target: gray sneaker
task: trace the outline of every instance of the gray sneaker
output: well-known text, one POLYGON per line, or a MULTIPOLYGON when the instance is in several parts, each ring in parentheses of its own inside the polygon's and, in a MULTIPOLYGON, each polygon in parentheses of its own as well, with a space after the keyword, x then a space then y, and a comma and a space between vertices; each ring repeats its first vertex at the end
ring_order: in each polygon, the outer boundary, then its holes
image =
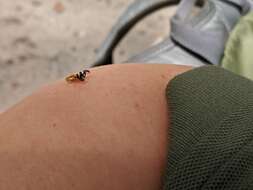
MULTIPOLYGON (((251 0, 208 0, 204 1, 192 0, 182 0, 179 5, 177 12, 171 21, 171 33, 169 37, 162 42, 129 59, 126 63, 130 62, 141 63, 161 63, 168 64, 189 65, 197 67, 207 64, 212 64, 216 65, 220 64, 229 35, 232 30, 241 17, 251 11, 253 6, 251 0), (191 11, 193 6, 202 4, 200 12, 196 15, 192 16, 191 11)), ((100 48, 97 56, 97 60, 94 65, 95 66, 105 65, 113 63, 113 51, 120 41, 134 25, 146 15, 162 7, 176 4, 180 1, 160 0, 138 0, 134 2, 120 18, 100 48)))

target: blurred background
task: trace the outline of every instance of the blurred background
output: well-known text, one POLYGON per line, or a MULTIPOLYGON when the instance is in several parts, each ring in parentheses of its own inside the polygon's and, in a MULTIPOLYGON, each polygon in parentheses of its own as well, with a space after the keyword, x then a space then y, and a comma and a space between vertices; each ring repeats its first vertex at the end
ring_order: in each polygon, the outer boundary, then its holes
MULTIPOLYGON (((0 113, 15 104, 23 98, 29 95, 34 91, 44 85, 63 78, 70 73, 89 67, 95 59, 95 52, 103 40, 118 17, 132 1, 128 0, 0 0, 0 113)), ((175 13, 175 8, 170 8, 161 10, 146 18, 131 31, 127 38, 122 41, 116 52, 115 58, 117 63, 122 62, 132 55, 136 54, 149 46, 159 42, 169 34, 169 18, 175 13)))

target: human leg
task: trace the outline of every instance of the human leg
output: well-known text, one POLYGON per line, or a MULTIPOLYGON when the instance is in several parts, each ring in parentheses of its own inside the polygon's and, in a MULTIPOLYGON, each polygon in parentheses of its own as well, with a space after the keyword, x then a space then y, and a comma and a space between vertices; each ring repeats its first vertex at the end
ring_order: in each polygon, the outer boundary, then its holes
POLYGON ((69 84, 61 81, 53 85, 47 86, 0 116, 0 137, 1 141, 0 158, 0 189, 35 189, 40 190, 55 189, 71 189, 75 190, 84 189, 92 190, 100 188, 107 189, 146 189, 160 189, 162 174, 165 167, 167 154, 169 117, 165 95, 165 89, 168 81, 177 75, 190 69, 189 67, 182 67, 171 65, 129 65, 110 66, 92 69, 86 82, 69 84))

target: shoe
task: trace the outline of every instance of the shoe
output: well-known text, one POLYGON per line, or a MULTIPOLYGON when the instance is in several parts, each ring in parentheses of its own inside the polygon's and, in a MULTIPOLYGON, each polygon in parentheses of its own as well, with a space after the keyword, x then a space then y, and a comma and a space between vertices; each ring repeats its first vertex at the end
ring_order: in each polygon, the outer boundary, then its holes
MULTIPOLYGON (((190 0, 182 0, 179 5, 178 10, 174 17, 171 20, 171 34, 162 42, 129 59, 126 63, 160 63, 169 64, 188 65, 198 67, 207 64, 219 65, 223 56, 226 43, 230 33, 240 18, 250 12, 253 6, 251 0, 208 0, 204 1, 190 0), (196 4, 201 6, 199 13, 192 16, 192 9, 196 4)), ((120 18, 102 45, 97 55, 97 60, 94 65, 95 66, 113 64, 113 52, 115 48, 132 27, 146 15, 163 7, 177 4, 180 1, 158 0, 138 0, 134 2, 120 18)))

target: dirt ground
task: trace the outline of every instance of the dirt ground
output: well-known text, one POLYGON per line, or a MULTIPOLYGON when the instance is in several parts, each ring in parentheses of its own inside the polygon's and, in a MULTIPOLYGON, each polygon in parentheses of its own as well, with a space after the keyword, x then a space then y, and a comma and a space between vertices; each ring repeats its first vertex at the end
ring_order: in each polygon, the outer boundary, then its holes
MULTIPOLYGON (((19 101, 43 85, 65 77, 67 74, 89 67, 95 59, 95 51, 101 43, 117 18, 131 1, 127 0, 23 0, 0 0, 0 95, 0 112, 5 110, 19 101)), ((169 18, 176 9, 165 9, 146 18, 143 23, 139 24, 120 45, 116 52, 115 56, 118 63, 139 52, 146 47, 161 40, 169 31, 169 18)))

